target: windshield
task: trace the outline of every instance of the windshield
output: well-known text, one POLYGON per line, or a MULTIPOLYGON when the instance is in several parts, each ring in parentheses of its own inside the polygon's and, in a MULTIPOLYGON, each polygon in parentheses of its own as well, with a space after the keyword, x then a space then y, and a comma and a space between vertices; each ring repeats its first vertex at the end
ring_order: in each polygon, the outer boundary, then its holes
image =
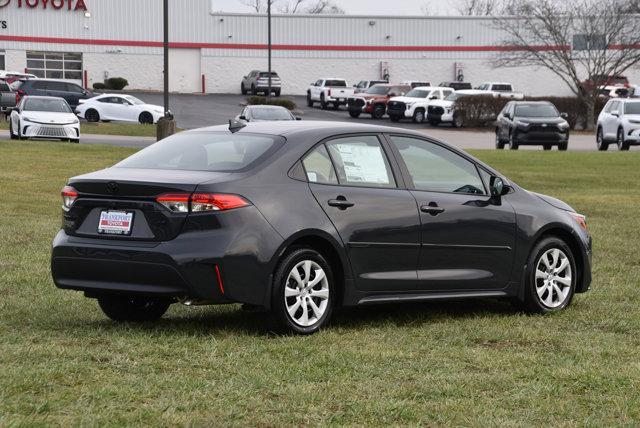
POLYGON ((377 86, 377 85, 369 88, 366 92, 367 94, 378 95, 384 95, 388 94, 391 88, 392 87, 384 86, 377 86))
POLYGON ((287 110, 283 108, 251 108, 251 114, 254 119, 263 120, 293 120, 291 113, 287 110))
POLYGON ((625 114, 640 114, 640 102, 629 102, 625 104, 625 106, 624 110, 625 114))
POLYGON ((67 113, 71 113, 71 109, 65 101, 61 99, 27 98, 24 103, 23 108, 24 111, 35 111, 48 112, 67 113))
MULTIPOLYGON (((260 72, 259 74, 259 78, 267 78, 269 77, 269 73, 267 72, 260 72)), ((277 78, 278 76, 276 72, 271 72, 271 77, 273 78, 277 78)))
POLYGON ((452 93, 450 95, 445 98, 445 100, 450 101, 454 101, 458 99, 462 96, 462 94, 452 93))
POLYGON ((221 133, 179 133, 152 145, 116 164, 115 167, 124 168, 159 169, 201 171, 234 172, 246 169, 263 157, 283 139, 277 137, 258 135, 244 135, 221 133))
POLYGON ((559 113, 553 105, 547 104, 528 104, 523 105, 516 105, 515 110, 515 116, 520 117, 545 118, 558 117, 559 113))
POLYGON ((143 101, 133 96, 124 96, 124 98, 132 104, 135 105, 140 105, 145 104, 143 101))
POLYGON ((405 97, 420 98, 426 98, 429 96, 430 92, 431 91, 417 89, 413 89, 407 93, 405 97))

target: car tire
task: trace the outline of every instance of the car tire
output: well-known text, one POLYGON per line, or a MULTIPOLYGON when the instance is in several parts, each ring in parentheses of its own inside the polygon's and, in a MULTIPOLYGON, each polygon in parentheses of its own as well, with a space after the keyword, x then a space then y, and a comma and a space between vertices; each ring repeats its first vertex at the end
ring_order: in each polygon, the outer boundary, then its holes
MULTIPOLYGON (((435 119, 428 119, 428 121, 429 125, 435 127, 439 125, 440 121, 435 119)), ((452 125, 453 127, 453 122, 452 125)))
POLYGON ((280 97, 281 93, 281 90, 276 90, 274 93, 276 97, 280 97))
POLYGON ((505 148, 505 144, 500 138, 498 129, 496 129, 495 134, 495 143, 496 149, 497 149, 501 150, 505 148))
POLYGON ((414 112, 413 117, 412 119, 414 123, 423 123, 425 118, 425 113, 424 109, 420 108, 417 108, 414 112))
POLYGON ((100 121, 100 115, 98 111, 94 109, 88 109, 85 113, 85 119, 89 122, 96 123, 100 121))
POLYGON ((576 289, 577 268, 574 256, 569 246, 559 238, 553 237, 547 237, 538 242, 534 247, 528 259, 525 272, 524 309, 528 312, 541 314, 560 311, 570 304, 576 289))
POLYGON ((624 134, 624 130, 622 127, 618 129, 617 138, 617 145, 619 150, 622 151, 628 151, 630 147, 629 143, 625 141, 624 134))
POLYGON ((17 138, 18 140, 22 140, 26 138, 24 137, 23 137, 21 129, 22 129, 20 121, 18 119, 18 121, 17 128, 18 126, 17 134, 17 138))
POLYGON ((384 116, 386 112, 386 106, 382 104, 375 104, 373 108, 372 114, 372 118, 378 120, 382 119, 384 116))
POLYGON ((12 140, 14 140, 18 139, 18 136, 14 134, 14 132, 12 124, 12 120, 10 118, 9 123, 9 127, 10 139, 12 140))
POLYGON ((552 148, 552 146, 548 144, 544 144, 546 145, 543 145, 543 150, 546 151, 550 151, 552 148))
POLYGON ((252 83, 251 90, 251 94, 253 95, 257 95, 257 91, 254 85, 252 83))
POLYGON ((511 150, 517 150, 519 149, 519 145, 518 141, 514 138, 513 132, 510 132, 509 137, 509 145, 511 150))
POLYGON ((340 103, 336 102, 335 101, 332 106, 334 110, 338 110, 340 106, 340 103))
POLYGON ((390 120, 393 122, 398 122, 400 121, 400 117, 399 116, 391 115, 390 116, 390 120))
POLYGON ((314 102, 311 97, 311 94, 309 93, 307 93, 307 105, 308 107, 312 107, 314 106, 314 102))
POLYGON ((152 114, 148 112, 142 112, 139 116, 139 123, 142 124, 146 125, 150 125, 154 123, 154 119, 152 114))
POLYGON ((452 126, 456 128, 460 128, 464 127, 464 118, 459 114, 454 114, 452 124, 452 126))
POLYGON ((130 296, 104 296, 97 299, 100 307, 106 316, 115 321, 125 321, 140 322, 157 320, 165 314, 171 303, 171 301, 167 299, 130 296))
POLYGON ((360 112, 353 111, 349 111, 349 113, 350 117, 355 118, 359 118, 361 114, 360 112))
POLYGON ((328 105, 326 101, 325 100, 325 95, 323 94, 321 94, 320 99, 321 108, 322 110, 326 110, 328 107, 328 105))
POLYGON ((607 151, 609 146, 609 142, 606 141, 604 137, 602 128, 598 127, 597 131, 596 138, 597 149, 600 151, 607 151))
POLYGON ((272 292, 271 312, 270 316, 273 329, 277 332, 303 334, 310 334, 314 333, 327 324, 331 316, 336 293, 333 274, 330 266, 320 253, 310 248, 302 247, 290 251, 281 261, 275 271, 272 292))
POLYGON ((242 84, 241 82, 241 94, 243 95, 247 95, 248 91, 246 89, 243 82, 242 84))
POLYGON ((568 147, 568 142, 562 142, 558 144, 558 150, 563 151, 567 151, 568 147))

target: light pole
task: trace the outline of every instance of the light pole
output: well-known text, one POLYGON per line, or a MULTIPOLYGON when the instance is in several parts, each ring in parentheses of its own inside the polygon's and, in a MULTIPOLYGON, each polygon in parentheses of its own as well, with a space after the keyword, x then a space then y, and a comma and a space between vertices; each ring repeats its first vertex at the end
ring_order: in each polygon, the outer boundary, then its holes
POLYGON ((156 132, 157 141, 161 140, 175 133, 176 129, 176 125, 169 108, 169 0, 163 0, 163 43, 164 65, 164 85, 163 89, 164 107, 164 116, 158 120, 156 132))
POLYGON ((268 86, 267 99, 270 98, 272 89, 272 71, 271 73, 272 65, 272 45, 271 22, 271 8, 272 0, 267 0, 267 6, 268 28, 268 86))

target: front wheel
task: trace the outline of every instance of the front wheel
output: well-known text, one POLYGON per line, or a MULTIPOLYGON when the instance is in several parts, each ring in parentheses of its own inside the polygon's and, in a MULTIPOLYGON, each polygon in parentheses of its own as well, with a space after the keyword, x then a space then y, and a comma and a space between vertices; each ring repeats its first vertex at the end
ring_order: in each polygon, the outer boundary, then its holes
POLYGON ((281 93, 281 90, 276 90, 274 93, 276 97, 280 97, 281 93))
POLYGON ((12 121, 10 118, 9 123, 9 127, 10 139, 14 140, 18 139, 17 135, 14 134, 13 125, 12 126, 12 121))
POLYGON ((350 117, 355 118, 359 118, 359 117, 361 113, 357 111, 349 111, 349 113, 350 117))
POLYGON ((602 128, 599 127, 597 130, 596 141, 597 145, 597 149, 600 151, 607 151, 608 149, 609 144, 604 138, 603 132, 602 128))
POLYGON ((89 122, 95 123, 100 121, 100 115, 98 111, 94 109, 90 109, 85 112, 85 119, 89 122))
POLYGON ((307 106, 309 107, 313 107, 314 103, 311 97, 311 94, 309 93, 307 93, 307 106))
POLYGON ((324 94, 321 94, 320 100, 321 108, 322 110, 326 110, 328 108, 328 104, 325 100, 325 98, 324 94))
POLYGON ((519 145, 516 139, 515 140, 514 134, 512 131, 509 136, 509 145, 511 150, 517 150, 519 149, 519 145))
POLYGON ((558 144, 558 150, 562 151, 566 151, 568 148, 568 142, 565 141, 558 144))
POLYGON ((335 292, 335 285, 331 268, 323 256, 312 248, 299 248, 289 253, 281 262, 276 270, 274 277, 271 311, 272 321, 276 330, 301 334, 309 334, 314 333, 327 324, 332 312, 335 292))
POLYGON ((150 113, 148 112, 144 112, 139 115, 139 123, 142 124, 153 124, 154 122, 153 115, 150 113))
POLYGON ((629 143, 625 141, 623 128, 619 128, 617 136, 617 144, 620 151, 628 151, 630 147, 629 143))
POLYGON ((495 143, 496 149, 504 149, 505 145, 505 144, 501 139, 499 135, 499 131, 500 130, 496 129, 495 134, 495 143))
POLYGON ((413 122, 416 123, 421 123, 424 121, 425 117, 424 110, 422 109, 416 109, 413 116, 413 122))
POLYGON ((242 84, 241 82, 241 94, 243 95, 247 95, 248 91, 246 89, 243 82, 242 84))
POLYGON ((577 272, 574 257, 571 250, 565 242, 555 237, 549 237, 540 241, 533 249, 527 264, 524 305, 526 310, 533 313, 547 313, 561 310, 569 305, 575 292, 577 272))
POLYGON ((392 115, 390 115, 390 120, 393 122, 399 122, 400 120, 400 116, 392 115))
POLYGON ((385 113, 386 113, 386 109, 385 105, 381 104, 378 104, 373 107, 372 118, 377 120, 382 119, 385 113))
POLYGON ((163 316, 171 304, 171 300, 156 298, 137 297, 127 296, 106 296, 98 298, 98 303, 102 311, 111 319, 115 321, 128 321, 139 322, 156 320, 163 316))
POLYGON ((552 148, 552 146, 548 144, 544 144, 546 145, 543 145, 543 150, 546 151, 550 151, 552 148))

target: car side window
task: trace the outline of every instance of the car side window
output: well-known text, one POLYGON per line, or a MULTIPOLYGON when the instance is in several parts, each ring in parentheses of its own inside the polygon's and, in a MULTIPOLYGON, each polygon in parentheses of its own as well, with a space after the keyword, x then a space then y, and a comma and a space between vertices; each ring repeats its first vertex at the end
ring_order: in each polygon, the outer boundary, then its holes
POLYGON ((112 103, 112 97, 105 97, 97 100, 98 102, 103 103, 112 103))
POLYGON ((317 82, 316 80, 315 86, 322 86, 322 80, 318 80, 317 82))
POLYGON ((337 176, 327 150, 324 144, 321 144, 308 154, 302 161, 308 181, 313 183, 330 184, 338 184, 337 176))
POLYGON ((67 83, 66 86, 66 91, 74 93, 83 93, 84 91, 80 86, 73 84, 67 83))
POLYGON ((443 90, 443 98, 446 98, 454 92, 450 90, 443 90))
POLYGON ((486 195, 486 190, 475 164, 461 156, 441 146, 421 139, 399 136, 392 136, 391 141, 398 151, 407 168, 415 189, 424 191, 486 195))
POLYGON ((390 165, 378 137, 371 135, 362 135, 335 139, 327 143, 328 150, 336 170, 340 184, 367 187, 396 188, 396 183, 390 165))
POLYGON ((35 89, 42 90, 46 90, 47 88, 47 82, 37 82, 37 81, 32 83, 32 88, 35 89))
POLYGON ((53 82, 51 81, 47 83, 47 89, 52 91, 56 91, 67 92, 67 87, 66 83, 62 82, 53 82))
POLYGON ((617 101, 614 101, 611 106, 610 111, 613 114, 619 114, 619 104, 621 104, 617 101))

